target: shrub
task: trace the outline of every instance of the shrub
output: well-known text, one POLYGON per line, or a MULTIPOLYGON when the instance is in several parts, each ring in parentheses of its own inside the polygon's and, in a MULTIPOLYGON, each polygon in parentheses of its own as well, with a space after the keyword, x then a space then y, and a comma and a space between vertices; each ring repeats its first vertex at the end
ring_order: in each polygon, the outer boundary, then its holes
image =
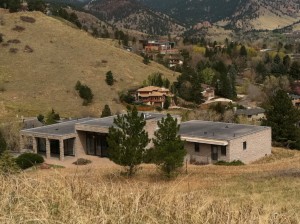
POLYGON ((25 28, 21 26, 16 25, 14 28, 11 29, 18 32, 21 32, 25 30, 25 28))
POLYGON ((0 33, 0 43, 4 42, 3 41, 3 34, 0 33))
POLYGON ((16 173, 19 169, 19 168, 16 163, 15 160, 10 153, 6 150, 1 154, 0 159, 0 174, 2 174, 6 175, 16 173))
POLYGON ((33 49, 28 45, 26 45, 24 49, 24 52, 31 53, 33 52, 33 49))
POLYGON ((120 101, 123 102, 130 104, 131 104, 133 103, 135 99, 134 96, 133 96, 128 92, 120 92, 119 95, 120 101))
POLYGON ((162 111, 163 110, 162 107, 158 106, 154 108, 158 111, 162 111))
POLYGON ((233 160, 232 162, 220 161, 219 160, 216 164, 215 162, 215 165, 232 166, 238 166, 245 165, 242 161, 238 160, 233 160))
POLYGON ((16 160, 17 165, 22 169, 26 169, 31 167, 37 164, 40 164, 44 162, 44 160, 42 156, 38 154, 32 153, 25 153, 18 156, 18 158, 16 160))
POLYGON ((21 43, 21 41, 17 39, 10 39, 12 40, 8 40, 7 43, 12 43, 16 44, 21 43))
POLYGON ((20 16, 20 19, 25 22, 31 23, 35 23, 37 21, 33 18, 28 16, 20 16))
POLYGON ((9 51, 11 53, 17 53, 18 51, 18 49, 16 48, 10 48, 9 51))
POLYGON ((73 164, 78 165, 86 165, 91 163, 91 161, 87 159, 82 158, 78 158, 77 161, 73 162, 73 164))
POLYGON ((83 100, 83 105, 85 106, 92 102, 93 96, 94 96, 91 89, 86 85, 82 85, 80 81, 77 81, 76 85, 75 86, 75 90, 77 90, 79 94, 79 95, 84 101, 83 100))

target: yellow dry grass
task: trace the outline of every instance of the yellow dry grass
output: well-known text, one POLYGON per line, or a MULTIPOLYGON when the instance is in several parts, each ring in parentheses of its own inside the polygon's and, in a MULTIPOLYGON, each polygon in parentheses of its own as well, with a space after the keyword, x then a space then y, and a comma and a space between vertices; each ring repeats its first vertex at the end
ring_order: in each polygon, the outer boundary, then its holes
POLYGON ((123 108, 121 105, 112 101, 118 98, 118 91, 140 85, 151 73, 160 72, 173 81, 176 74, 162 66, 153 62, 149 65, 143 65, 142 57, 113 46, 106 40, 96 39, 85 32, 70 26, 64 21, 50 17, 38 12, 24 12, 10 14, 1 14, 0 17, 3 22, 0 26, 0 31, 4 36, 5 41, 17 39, 22 43, 15 44, 11 43, 7 46, 0 45, 0 76, 6 90, 0 94, 0 102, 4 103, 6 110, 10 111, 10 114, 29 115, 33 116, 39 113, 44 113, 53 108, 63 116, 99 115, 104 105, 108 103, 114 112, 123 108), (73 88, 78 80, 89 86, 94 94, 94 103, 88 107, 81 106, 82 102, 73 88), (105 83, 105 73, 110 70, 113 72, 116 83, 112 88, 105 83), (22 15, 29 16, 36 19, 36 23, 30 23, 19 20, 22 15), (24 27, 25 31, 19 32, 11 30, 17 25, 24 27), (27 44, 33 49, 32 53, 23 52, 27 44), (18 48, 18 53, 10 53, 9 48, 18 48))
POLYGON ((286 149, 274 149, 270 160, 260 161, 250 165, 237 167, 209 166, 188 166, 188 174, 183 173, 173 181, 166 181, 160 177, 155 167, 151 165, 144 165, 135 178, 129 179, 119 176, 119 169, 114 166, 98 168, 92 167, 82 167, 75 169, 40 170, 27 172, 8 178, 0 177, 0 223, 7 223, 219 223, 252 223, 295 223, 300 223, 300 152, 290 151, 283 151, 286 149))
POLYGON ((271 12, 270 11, 270 10, 263 7, 261 7, 260 11, 260 15, 258 18, 251 20, 251 25, 256 29, 264 29, 271 30, 281 28, 292 24, 297 21, 298 21, 298 18, 294 18, 283 14, 275 14, 271 12))

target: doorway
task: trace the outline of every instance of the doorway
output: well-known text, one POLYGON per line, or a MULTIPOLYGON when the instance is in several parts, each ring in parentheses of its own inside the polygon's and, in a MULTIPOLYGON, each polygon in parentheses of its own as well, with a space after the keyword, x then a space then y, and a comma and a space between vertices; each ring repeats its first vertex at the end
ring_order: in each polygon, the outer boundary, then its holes
POLYGON ((218 146, 214 145, 212 145, 211 148, 211 157, 212 161, 218 161, 218 146))

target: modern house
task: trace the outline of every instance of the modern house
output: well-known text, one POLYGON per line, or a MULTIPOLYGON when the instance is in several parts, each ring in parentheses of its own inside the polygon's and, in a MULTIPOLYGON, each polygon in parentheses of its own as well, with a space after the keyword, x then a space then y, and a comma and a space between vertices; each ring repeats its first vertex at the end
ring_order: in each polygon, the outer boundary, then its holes
MULTIPOLYGON (((271 152, 271 128, 267 127, 217 122, 195 120, 181 123, 179 134, 181 135, 182 140, 185 140, 185 147, 187 151, 186 159, 191 163, 209 164, 221 160, 229 162, 235 160, 240 160, 245 163, 249 163, 270 154, 271 152)), ((103 118, 86 118, 73 120, 46 126, 28 129, 20 131, 20 143, 21 151, 25 151, 29 150, 43 155, 47 158, 54 157, 58 157, 63 161, 65 156, 73 156, 78 158, 87 155, 91 155, 103 157, 107 157, 109 154, 106 138, 110 127, 114 125, 112 120, 116 117, 114 116, 103 118)), ((158 129, 157 122, 167 115, 162 114, 153 113, 145 113, 144 115, 146 122, 145 130, 148 132, 149 138, 154 138, 154 132, 158 129)), ((150 141, 148 148, 153 145, 150 141)), ((178 123, 181 119, 177 115, 178 123)))
POLYGON ((191 163, 210 164, 221 160, 223 161, 230 162, 236 160, 240 160, 245 163, 250 163, 267 155, 271 154, 271 128, 269 127, 237 124, 217 122, 193 120, 191 121, 181 123, 180 131, 181 138, 186 141, 185 143, 185 147, 187 151, 187 160, 191 163))
POLYGON ((264 117, 265 119, 265 110, 263 108, 259 108, 259 107, 257 108, 240 109, 237 109, 235 113, 238 117, 245 117, 250 121, 258 121, 263 119, 264 117))
POLYGON ((148 87, 141 88, 136 91, 136 100, 139 101, 140 101, 148 105, 154 106, 158 106, 163 107, 164 105, 164 103, 167 97, 170 97, 172 100, 173 95, 168 88, 152 86, 146 86, 148 87))
MULTIPOLYGON (((21 151, 31 150, 31 151, 45 155, 47 158, 54 157, 58 157, 63 161, 65 156, 71 156, 80 157, 86 155, 93 155, 103 157, 108 157, 108 150, 106 138, 110 127, 114 125, 113 121, 116 116, 109 116, 111 117, 99 118, 86 118, 73 120, 46 126, 22 130, 20 132, 20 143, 21 151)), ((154 132, 157 128, 157 122, 167 115, 155 113, 145 113, 144 115, 146 122, 145 130, 148 132, 149 138, 153 138, 154 132)), ((177 118, 180 122, 180 117, 177 118)), ((150 142, 149 147, 152 146, 150 142)))

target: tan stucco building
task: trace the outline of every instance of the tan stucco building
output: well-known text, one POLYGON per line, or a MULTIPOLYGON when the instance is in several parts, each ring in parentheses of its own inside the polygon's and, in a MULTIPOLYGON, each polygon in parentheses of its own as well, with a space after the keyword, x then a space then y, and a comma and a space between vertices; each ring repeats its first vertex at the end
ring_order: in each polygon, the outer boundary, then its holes
POLYGON ((249 163, 259 159, 267 155, 271 154, 271 128, 268 127, 228 123, 195 120, 182 123, 180 129, 181 138, 186 141, 185 146, 187 151, 187 155, 186 159, 192 163, 197 163, 204 164, 213 163, 221 160, 223 161, 230 162, 235 160, 239 160, 245 163, 249 163))
MULTIPOLYGON (((80 157, 87 154, 103 157, 108 157, 108 147, 106 139, 109 129, 109 127, 113 126, 113 121, 116 116, 109 116, 111 117, 99 118, 86 118, 73 120, 46 126, 22 130, 20 132, 20 143, 21 151, 27 151, 29 150, 43 155, 47 158, 54 157, 59 157, 60 160, 64 160, 64 156, 71 156, 80 157)), ((155 113, 144 113, 143 115, 146 121, 146 125, 145 128, 148 133, 149 138, 153 138, 155 130, 157 129, 157 122, 167 115, 155 113)), ((148 147, 152 146, 151 141, 148 147)), ((180 117, 176 118, 180 121, 180 117)))
MULTIPOLYGON (((179 132, 183 141, 185 139, 185 147, 187 151, 186 159, 191 163, 199 163, 204 164, 213 163, 221 160, 229 162, 235 160, 240 160, 245 163, 249 163, 271 153, 271 128, 267 127, 226 123, 219 122, 201 121, 190 121, 181 123, 179 132)), ((64 122, 52 125, 22 130, 20 133, 20 141, 22 151, 30 150, 36 153, 42 154, 47 158, 56 157, 63 161, 65 156, 81 157, 85 155, 91 155, 103 157, 108 157, 109 151, 106 139, 109 129, 113 124, 114 116, 103 118, 86 118, 64 122)), ((155 113, 145 113, 144 115, 146 122, 145 128, 150 138, 154 138, 154 132, 158 129, 157 122, 167 115, 155 113)), ((148 149, 153 145, 150 141, 148 149)), ((180 123, 180 117, 176 116, 176 117, 180 123)))

